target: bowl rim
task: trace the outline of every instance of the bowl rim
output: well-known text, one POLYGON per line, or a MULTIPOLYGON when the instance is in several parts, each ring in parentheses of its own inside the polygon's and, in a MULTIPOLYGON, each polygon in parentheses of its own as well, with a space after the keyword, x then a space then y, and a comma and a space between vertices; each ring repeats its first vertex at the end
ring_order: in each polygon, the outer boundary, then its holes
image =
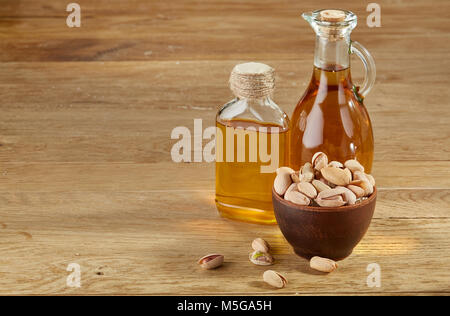
POLYGON ((365 200, 360 203, 355 204, 351 205, 347 205, 338 207, 331 207, 309 206, 296 204, 292 202, 286 200, 276 193, 272 186, 272 194, 276 199, 282 203, 292 208, 292 207, 302 211, 317 212, 342 212, 354 210, 358 208, 366 205, 371 203, 375 200, 377 195, 377 190, 375 186, 373 193, 365 200))

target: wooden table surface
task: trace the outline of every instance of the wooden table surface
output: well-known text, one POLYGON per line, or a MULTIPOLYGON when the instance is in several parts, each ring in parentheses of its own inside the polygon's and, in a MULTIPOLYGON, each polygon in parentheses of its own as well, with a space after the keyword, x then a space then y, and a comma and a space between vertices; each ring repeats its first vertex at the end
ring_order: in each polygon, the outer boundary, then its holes
MULTIPOLYGON (((203 128, 213 125, 217 108, 232 98, 227 83, 232 66, 241 61, 262 61, 277 68, 277 88, 274 99, 290 115, 310 79, 314 47, 314 33, 300 17, 301 12, 335 6, 335 1, 256 0, 252 1, 78 0, 82 10, 81 28, 68 28, 66 22, 68 1, 0 0, 0 294, 404 294, 450 294, 450 109, 449 104, 450 2, 446 0, 377 1, 381 6, 381 28, 369 28, 366 23, 368 1, 342 2, 340 6, 354 11, 359 17, 359 25, 351 36, 369 48, 377 63, 377 83, 365 101, 373 123, 376 144, 374 170, 379 192, 375 216, 364 239, 333 274, 321 275, 310 270, 307 261, 295 256, 277 227, 239 223, 219 218, 214 203, 214 163, 173 163, 169 150, 176 141, 169 138, 173 128, 184 125, 193 131, 193 118, 203 118, 203 128), (248 260, 251 240, 262 236, 273 245, 277 264, 272 268, 287 275, 290 284, 282 290, 271 289, 262 282, 263 267, 254 266, 248 260), (201 271, 195 259, 212 252, 224 253, 227 263, 217 271, 201 271), (366 283, 369 263, 377 263, 381 268, 381 287, 369 288, 366 283), (67 287, 68 266, 72 262, 81 266, 81 288, 67 287)), ((355 82, 361 82, 361 64, 354 59, 355 82)))

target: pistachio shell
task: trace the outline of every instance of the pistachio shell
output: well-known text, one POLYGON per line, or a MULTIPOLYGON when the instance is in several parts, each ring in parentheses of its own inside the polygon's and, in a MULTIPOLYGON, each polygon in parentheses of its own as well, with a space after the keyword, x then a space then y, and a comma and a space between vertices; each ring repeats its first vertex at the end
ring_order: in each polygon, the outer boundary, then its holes
POLYGON ((356 203, 356 199, 357 199, 356 195, 349 189, 345 187, 336 187, 337 190, 338 188, 342 191, 341 195, 343 199, 346 203, 348 205, 352 205, 356 203))
POLYGON ((277 169, 276 172, 277 175, 282 174, 287 174, 285 173, 291 174, 295 172, 292 168, 288 167, 281 167, 277 169))
POLYGON ((313 155, 312 160, 312 165, 315 170, 320 170, 328 165, 328 158, 326 154, 322 152, 317 152, 313 155))
POLYGON ((363 190, 364 188, 365 194, 366 197, 372 194, 373 192, 373 187, 370 183, 370 182, 365 180, 363 181, 362 181, 361 185, 360 185, 363 190))
POLYGON ((343 168, 344 166, 343 164, 337 161, 331 161, 330 163, 329 161, 328 167, 343 168))
POLYGON ((289 191, 293 191, 291 190, 297 191, 297 183, 292 183, 288 188, 284 194, 286 197, 286 193, 287 195, 289 191))
POLYGON ((359 186, 350 184, 346 187, 349 189, 354 193, 357 198, 360 198, 364 196, 365 194, 365 190, 359 186))
POLYGON ((264 239, 260 238, 255 238, 252 243, 252 247, 255 251, 259 251, 265 253, 269 251, 270 247, 269 245, 264 239))
POLYGON ((373 186, 369 180, 366 176, 366 174, 360 171, 355 171, 353 174, 355 180, 359 180, 363 181, 357 186, 359 186, 365 190, 365 196, 368 196, 373 193, 373 186))
POLYGON ((302 183, 298 183, 297 186, 298 191, 306 196, 311 199, 315 198, 317 195, 317 191, 313 185, 311 183, 307 182, 300 182, 302 183))
POLYGON ((253 263, 257 265, 265 265, 263 266, 271 265, 274 263, 274 259, 273 258, 269 253, 265 252, 257 251, 255 251, 249 254, 249 260, 253 263))
POLYGON ((335 208, 336 207, 340 207, 345 205, 345 200, 344 202, 341 196, 338 197, 334 199, 317 199, 315 200, 318 205, 322 207, 331 207, 335 208))
POLYGON ((277 288, 281 288, 285 287, 287 283, 287 279, 281 274, 275 271, 271 270, 268 270, 264 272, 263 276, 263 280, 270 285, 277 288))
POLYGON ((303 182, 311 182, 314 178, 314 172, 311 163, 307 162, 301 168, 299 172, 300 172, 300 181, 303 182))
POLYGON ((365 174, 367 178, 373 187, 374 185, 375 187, 375 181, 374 177, 370 174, 365 174))
POLYGON ((292 190, 286 194, 284 198, 286 200, 299 205, 309 205, 311 202, 309 198, 303 194, 297 191, 292 190))
POLYGON ((218 267, 222 265, 224 261, 224 256, 219 254, 210 254, 203 257, 198 260, 198 264, 204 269, 213 269, 218 267))
POLYGON ((346 203, 342 197, 343 191, 340 187, 335 189, 330 189, 320 192, 315 200, 315 202, 319 205, 323 207, 339 207, 345 205, 346 203))
POLYGON ((355 159, 349 159, 351 160, 347 160, 344 164, 345 167, 349 169, 353 172, 358 171, 364 172, 364 167, 355 159))
POLYGON ((349 184, 351 180, 351 176, 349 176, 348 172, 342 169, 330 167, 325 167, 321 169, 321 173, 324 178, 329 182, 336 185, 341 186, 345 186, 349 184))
POLYGON ((299 183, 300 181, 300 177, 299 172, 295 172, 291 174, 291 180, 295 183, 299 183))
POLYGON ((319 192, 330 189, 332 188, 330 187, 322 181, 316 180, 312 180, 312 184, 318 192, 319 192))
POLYGON ((350 169, 346 168, 342 170, 344 170, 344 172, 346 172, 348 177, 350 180, 351 182, 352 180, 352 171, 351 173, 350 169))
POLYGON ((281 168, 277 169, 277 175, 275 178, 274 182, 274 186, 275 192, 281 196, 285 193, 287 189, 291 184, 292 183, 291 174, 289 170, 287 170, 291 168, 285 169, 281 168))
POLYGON ((323 272, 329 273, 337 269, 338 266, 336 262, 330 259, 316 256, 310 259, 310 267, 313 269, 323 272))

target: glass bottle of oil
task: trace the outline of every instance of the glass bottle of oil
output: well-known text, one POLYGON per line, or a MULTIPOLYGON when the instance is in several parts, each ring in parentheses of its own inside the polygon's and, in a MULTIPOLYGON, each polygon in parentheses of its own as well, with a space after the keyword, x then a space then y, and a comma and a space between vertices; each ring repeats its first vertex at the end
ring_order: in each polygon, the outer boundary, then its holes
POLYGON ((221 216, 232 219, 249 222, 265 224, 276 224, 271 199, 271 191, 277 167, 287 165, 286 144, 289 121, 287 116, 271 98, 274 88, 274 69, 262 63, 244 63, 236 66, 233 70, 230 77, 230 87, 236 98, 223 106, 218 112, 216 120, 216 205, 221 216))
POLYGON ((296 170, 306 162, 311 160, 313 154, 319 151, 326 153, 330 160, 344 161, 356 158, 365 168, 366 172, 370 172, 372 167, 374 143, 371 121, 362 100, 372 87, 375 79, 375 65, 373 59, 366 49, 360 44, 350 40, 350 34, 358 22, 356 15, 349 11, 339 10, 319 10, 303 14, 304 19, 308 21, 316 33, 316 42, 313 73, 309 86, 297 105, 292 116, 289 131, 289 165, 296 170), (359 89, 352 82, 350 70, 350 57, 353 52, 361 58, 365 67, 365 80, 359 89))

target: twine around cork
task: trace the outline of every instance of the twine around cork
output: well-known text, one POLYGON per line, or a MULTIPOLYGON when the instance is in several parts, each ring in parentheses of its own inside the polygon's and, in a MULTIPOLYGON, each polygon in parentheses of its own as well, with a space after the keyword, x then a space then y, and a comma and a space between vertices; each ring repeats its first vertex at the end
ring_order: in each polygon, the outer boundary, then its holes
POLYGON ((230 88, 238 98, 254 99, 266 97, 270 97, 273 93, 275 85, 275 75, 274 77, 275 70, 271 67, 265 64, 259 63, 251 62, 236 65, 232 70, 229 81, 230 88))

